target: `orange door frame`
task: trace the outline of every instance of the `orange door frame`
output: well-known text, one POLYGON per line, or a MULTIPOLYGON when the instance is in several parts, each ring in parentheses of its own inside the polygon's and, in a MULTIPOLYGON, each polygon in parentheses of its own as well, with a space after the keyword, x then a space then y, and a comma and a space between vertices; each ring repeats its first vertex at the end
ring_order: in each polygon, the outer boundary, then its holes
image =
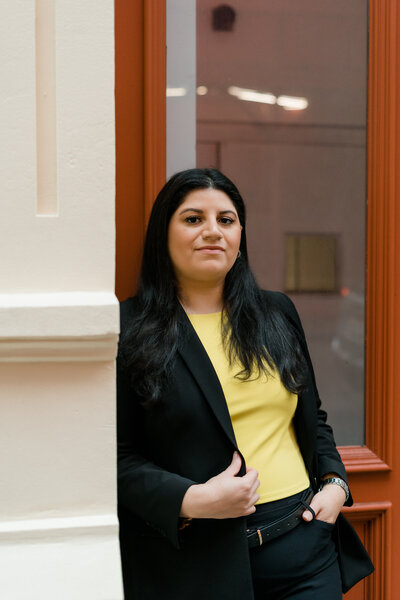
POLYGON ((131 296, 136 290, 146 223, 156 194, 165 182, 166 164, 166 4, 164 0, 115 0, 115 91, 116 113, 116 295, 121 300, 131 296))
MULTIPOLYGON (((353 494, 358 502, 345 512, 356 527, 369 550, 376 566, 375 574, 355 587, 346 597, 350 600, 388 600, 400 597, 400 569, 392 569, 392 556, 400 556, 400 447, 396 443, 395 423, 400 422, 400 350, 397 341, 400 336, 400 311, 396 310, 400 294, 400 170, 398 166, 400 146, 400 121, 397 108, 400 104, 398 58, 400 54, 400 0, 369 0, 368 140, 367 161, 368 167, 366 333, 366 445, 341 447, 340 451, 349 473, 353 494)), ((121 301, 135 291, 145 226, 153 199, 165 180, 166 122, 165 90, 166 86, 166 19, 165 0, 115 0, 116 66, 116 157, 117 161, 116 198, 117 244, 116 293, 121 301)))

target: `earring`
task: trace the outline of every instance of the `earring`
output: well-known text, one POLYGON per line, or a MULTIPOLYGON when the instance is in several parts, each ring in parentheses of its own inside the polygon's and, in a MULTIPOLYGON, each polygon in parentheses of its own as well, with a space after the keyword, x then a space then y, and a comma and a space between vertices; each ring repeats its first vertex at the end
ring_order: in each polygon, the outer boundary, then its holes
POLYGON ((238 259, 241 255, 241 251, 239 249, 237 256, 238 259))

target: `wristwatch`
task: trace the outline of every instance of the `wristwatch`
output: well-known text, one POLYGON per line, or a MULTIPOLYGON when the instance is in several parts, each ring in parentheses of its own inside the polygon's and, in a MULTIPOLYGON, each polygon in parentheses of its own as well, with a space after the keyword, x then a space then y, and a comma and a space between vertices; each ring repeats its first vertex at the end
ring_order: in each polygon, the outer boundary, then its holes
POLYGON ((318 492, 319 491, 321 491, 325 485, 330 484, 335 484, 340 486, 345 491, 346 495, 345 503, 348 500, 350 493, 348 485, 342 478, 334 476, 325 479, 321 481, 318 492))

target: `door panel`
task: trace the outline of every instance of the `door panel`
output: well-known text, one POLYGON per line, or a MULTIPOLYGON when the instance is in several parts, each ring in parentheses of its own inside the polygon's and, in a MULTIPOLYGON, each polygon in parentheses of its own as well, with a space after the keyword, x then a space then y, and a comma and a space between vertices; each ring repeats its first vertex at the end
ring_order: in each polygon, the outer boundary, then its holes
MULTIPOLYGON (((376 568, 375 574, 354 588, 346 597, 352 600, 394 600, 400 596, 400 571, 392 566, 392 557, 400 556, 400 446, 397 442, 397 425, 400 421, 400 354, 397 342, 400 332, 400 213, 399 209, 400 181, 398 162, 400 154, 399 91, 398 57, 400 53, 400 0, 369 0, 368 108, 367 213, 366 344, 365 389, 365 445, 340 447, 348 472, 355 505, 344 511, 359 533, 370 553, 376 568)), ((137 272, 146 217, 153 197, 165 178, 165 127, 162 120, 165 102, 165 1, 149 2, 146 6, 153 18, 143 27, 144 0, 116 0, 116 108, 117 130, 117 293, 122 300, 134 291, 134 276, 137 272), (151 113, 159 120, 156 128, 151 126, 151 113), (144 72, 147 80, 145 93, 144 72), (144 57, 147 46, 147 63, 144 57)), ((220 149, 211 139, 200 151, 217 163, 220 149)))

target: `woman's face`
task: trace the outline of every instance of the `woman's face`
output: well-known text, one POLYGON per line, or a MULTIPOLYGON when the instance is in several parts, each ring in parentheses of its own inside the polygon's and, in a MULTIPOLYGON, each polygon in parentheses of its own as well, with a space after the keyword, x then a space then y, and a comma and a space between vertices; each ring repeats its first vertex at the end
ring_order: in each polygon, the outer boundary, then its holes
POLYGON ((214 283, 223 281, 226 275, 233 265, 237 257, 241 238, 241 227, 236 210, 230 198, 223 191, 212 189, 201 189, 190 192, 172 216, 168 227, 168 247, 169 253, 179 285, 183 288, 188 284, 197 282, 214 283))

